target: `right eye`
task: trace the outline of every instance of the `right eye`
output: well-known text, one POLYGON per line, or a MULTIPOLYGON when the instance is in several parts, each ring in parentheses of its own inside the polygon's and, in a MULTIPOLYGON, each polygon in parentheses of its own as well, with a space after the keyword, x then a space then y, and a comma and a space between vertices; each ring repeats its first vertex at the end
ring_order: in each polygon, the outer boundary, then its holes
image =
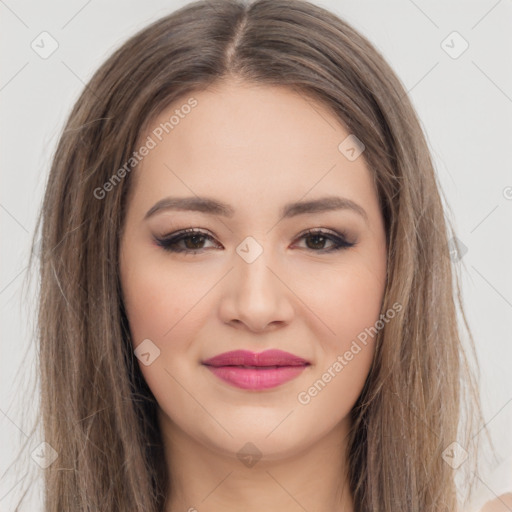
POLYGON ((213 237, 201 231, 194 229, 186 229, 161 238, 155 238, 157 244, 167 251, 178 253, 187 253, 196 254, 203 251, 205 248, 201 245, 207 240, 214 241, 213 237))

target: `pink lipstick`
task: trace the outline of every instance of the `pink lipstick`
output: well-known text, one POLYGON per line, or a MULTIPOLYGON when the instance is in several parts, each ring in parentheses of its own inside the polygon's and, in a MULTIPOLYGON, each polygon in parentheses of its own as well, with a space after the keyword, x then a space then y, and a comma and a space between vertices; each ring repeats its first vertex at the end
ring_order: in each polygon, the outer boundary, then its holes
POLYGON ((203 364, 219 378, 230 384, 243 389, 260 390, 276 387, 298 376, 310 363, 304 359, 290 353, 279 350, 268 350, 258 353, 242 350, 238 350, 220 354, 204 361, 203 364))

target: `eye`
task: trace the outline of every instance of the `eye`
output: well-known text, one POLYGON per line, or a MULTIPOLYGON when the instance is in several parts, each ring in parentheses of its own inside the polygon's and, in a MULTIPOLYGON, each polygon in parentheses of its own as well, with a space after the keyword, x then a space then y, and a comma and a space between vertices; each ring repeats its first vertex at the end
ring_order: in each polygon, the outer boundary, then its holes
POLYGON ((192 229, 187 229, 165 237, 163 238, 155 238, 157 244, 164 248, 166 251, 179 253, 183 252, 188 253, 197 253, 204 249, 202 246, 205 240, 215 240, 211 236, 198 230, 192 229), (184 241, 184 246, 179 244, 184 241))
MULTIPOLYGON (((162 238, 154 237, 157 244, 167 251, 177 253, 185 253, 196 254, 203 251, 205 248, 203 244, 207 241, 214 241, 214 238, 210 235, 201 231, 190 228, 162 238)), ((355 242, 348 242, 345 235, 318 229, 319 230, 309 230, 301 235, 298 239, 302 239, 309 240, 311 243, 306 242, 306 249, 315 252, 331 252, 355 246, 355 242), (331 248, 325 248, 326 242, 331 242, 331 248)), ((216 244, 217 248, 220 245, 216 244)))
POLYGON ((308 230, 307 232, 302 234, 299 239, 303 238, 307 240, 314 241, 310 244, 306 244, 308 249, 312 250, 315 252, 331 252, 355 246, 355 242, 348 242, 345 235, 343 234, 334 233, 322 230, 308 230), (324 246, 327 240, 332 244, 330 248, 325 248, 324 246), (309 247, 313 245, 313 248, 309 247))

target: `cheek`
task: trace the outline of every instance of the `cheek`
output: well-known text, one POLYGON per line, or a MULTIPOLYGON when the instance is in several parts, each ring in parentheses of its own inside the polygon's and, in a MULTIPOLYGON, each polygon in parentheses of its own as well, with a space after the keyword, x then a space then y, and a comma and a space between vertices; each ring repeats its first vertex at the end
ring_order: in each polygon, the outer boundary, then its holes
POLYGON ((330 325, 335 334, 323 338, 325 355, 324 368, 319 368, 319 372, 329 369, 337 374, 343 373, 344 377, 338 380, 342 381, 346 376, 355 388, 358 381, 362 386, 374 354, 375 325, 379 317, 383 292, 383 288, 373 277, 364 271, 358 272, 354 269, 348 274, 343 275, 331 286, 330 301, 328 307, 330 325), (338 361, 343 367, 342 373, 339 365, 332 367, 338 361))
MULTIPOLYGON (((341 406, 340 411, 347 413, 361 391, 371 366, 374 355, 376 335, 383 325, 379 321, 385 287, 385 259, 376 257, 365 259, 359 255, 357 261, 321 276, 315 280, 318 286, 307 293, 308 305, 320 321, 315 321, 318 346, 318 364, 310 379, 311 393, 306 388, 302 390, 306 395, 304 401, 298 400, 304 405, 310 401, 315 403, 309 410, 320 409, 336 402, 341 406)), ((307 290, 301 291, 304 295, 307 290)))
POLYGON ((335 292, 338 298, 337 303, 338 317, 337 326, 341 332, 352 337, 356 336, 359 332, 375 323, 378 318, 381 307, 384 289, 384 282, 380 279, 376 279, 375 275, 366 271, 366 269, 354 269, 348 274, 344 276, 335 292))
MULTIPOLYGON (((199 357, 194 342, 201 325, 201 315, 208 314, 202 307, 200 300, 208 288, 205 283, 199 285, 196 277, 192 271, 184 272, 169 268, 168 264, 164 267, 155 262, 139 264, 132 258, 132 271, 126 272, 122 279, 124 300, 132 338, 132 345, 135 350, 145 340, 150 340, 153 345, 149 345, 154 352, 158 354, 147 366, 139 359, 139 366, 146 382, 160 405, 164 407, 173 417, 183 410, 191 410, 190 397, 183 391, 180 384, 196 371, 199 357)), ((188 380, 185 387, 189 390, 193 389, 193 385, 188 380)), ((140 260, 150 261, 150 257, 146 256, 140 260)))
MULTIPOLYGON (((324 287, 325 295, 317 294, 317 310, 322 312, 322 319, 335 334, 331 333, 317 337, 319 352, 318 364, 296 396, 296 401, 299 405, 298 411, 304 425, 312 418, 322 418, 322 428, 327 431, 348 415, 360 395, 370 370, 375 351, 375 339, 380 327, 376 327, 380 314, 384 287, 383 270, 379 276, 363 267, 352 266, 349 272, 337 272, 335 279, 325 280, 329 285, 324 287)), ((308 425, 313 436, 319 425, 308 425)))
POLYGON ((145 264, 138 265, 135 260, 132 266, 133 271, 126 273, 123 279, 123 294, 133 340, 135 346, 143 340, 147 338, 151 339, 161 347, 163 340, 173 336, 176 329, 185 325, 184 318, 198 300, 198 287, 193 272, 172 271, 153 262, 147 257, 145 264))
POLYGON ((363 263, 359 262, 315 272, 307 278, 299 279, 294 282, 294 290, 306 307, 302 319, 309 318, 309 328, 313 331, 326 352, 342 349, 346 343, 377 321, 381 308, 385 284, 385 266, 378 269, 373 265, 371 272, 363 263))

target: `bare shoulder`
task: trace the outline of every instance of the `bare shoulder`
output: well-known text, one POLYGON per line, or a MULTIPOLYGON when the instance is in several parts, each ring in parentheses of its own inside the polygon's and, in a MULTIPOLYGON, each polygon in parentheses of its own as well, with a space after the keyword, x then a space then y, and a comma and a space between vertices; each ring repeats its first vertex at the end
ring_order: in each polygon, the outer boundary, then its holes
POLYGON ((480 512, 508 512, 512 511, 512 492, 508 492, 501 495, 495 499, 488 502, 484 505, 480 512))

